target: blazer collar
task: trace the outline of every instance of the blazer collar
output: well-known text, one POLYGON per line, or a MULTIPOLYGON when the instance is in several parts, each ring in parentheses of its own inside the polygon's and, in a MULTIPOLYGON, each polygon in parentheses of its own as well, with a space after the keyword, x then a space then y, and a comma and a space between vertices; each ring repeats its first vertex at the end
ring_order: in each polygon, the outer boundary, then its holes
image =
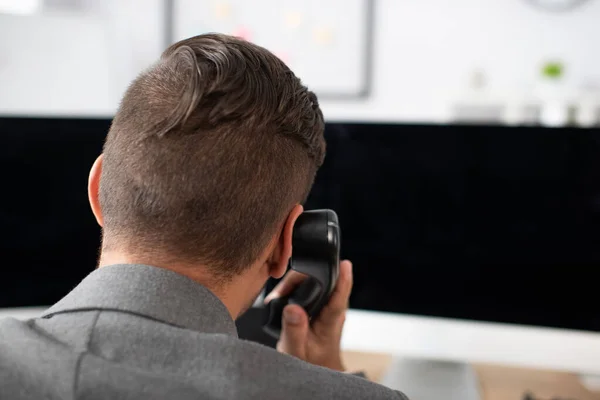
POLYGON ((169 270, 146 265, 121 264, 101 267, 90 274, 65 297, 45 312, 42 317, 47 318, 55 314, 86 310, 110 310, 130 313, 147 317, 179 327, 206 333, 219 333, 237 336, 236 326, 226 307, 211 291, 187 277, 169 270))

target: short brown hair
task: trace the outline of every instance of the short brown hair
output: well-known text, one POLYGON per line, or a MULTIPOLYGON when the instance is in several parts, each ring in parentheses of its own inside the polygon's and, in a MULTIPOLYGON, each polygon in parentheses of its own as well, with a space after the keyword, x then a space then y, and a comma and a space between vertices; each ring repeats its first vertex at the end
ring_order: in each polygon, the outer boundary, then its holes
POLYGON ((168 254, 172 257, 211 266, 220 277, 231 277, 256 260, 294 205, 304 201, 312 185, 316 171, 323 161, 325 151, 323 116, 314 93, 310 92, 284 63, 266 49, 233 37, 217 34, 206 34, 187 39, 170 46, 155 65, 135 79, 126 92, 114 119, 105 144, 99 197, 104 220, 103 248, 118 247, 139 255, 168 254))

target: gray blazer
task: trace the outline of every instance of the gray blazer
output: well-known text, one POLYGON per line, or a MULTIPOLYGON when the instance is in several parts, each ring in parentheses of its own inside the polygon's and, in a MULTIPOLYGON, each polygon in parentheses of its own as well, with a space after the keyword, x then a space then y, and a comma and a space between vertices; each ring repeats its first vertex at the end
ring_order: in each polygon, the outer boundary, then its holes
POLYGON ((183 276, 167 270, 143 265, 114 265, 100 268, 89 275, 68 295, 52 307, 40 318, 24 321, 8 318, 0 320, 0 399, 266 399, 405 399, 404 395, 358 377, 311 365, 263 346, 238 339, 235 325, 224 305, 207 289, 183 276))

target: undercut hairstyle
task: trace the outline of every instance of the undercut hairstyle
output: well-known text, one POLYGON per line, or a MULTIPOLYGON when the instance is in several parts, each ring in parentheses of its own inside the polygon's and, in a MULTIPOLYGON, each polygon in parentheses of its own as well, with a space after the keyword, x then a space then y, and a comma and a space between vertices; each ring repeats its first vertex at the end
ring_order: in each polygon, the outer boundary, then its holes
POLYGON ((208 265, 219 278, 231 278, 256 261, 282 226, 293 206, 305 200, 325 155, 324 120, 317 99, 283 62, 266 49, 240 39, 220 34, 205 34, 181 41, 166 49, 158 62, 134 80, 124 95, 105 142, 99 193, 100 206, 103 214, 103 250, 119 248, 137 256, 171 258, 162 262, 177 260, 208 265))

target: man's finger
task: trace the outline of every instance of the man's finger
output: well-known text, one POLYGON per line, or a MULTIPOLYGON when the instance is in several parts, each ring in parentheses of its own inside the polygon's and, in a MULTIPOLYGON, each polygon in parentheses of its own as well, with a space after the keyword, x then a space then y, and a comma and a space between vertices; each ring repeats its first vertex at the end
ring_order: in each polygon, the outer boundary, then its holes
POLYGON ((282 324, 282 331, 277 346, 277 350, 304 360, 306 359, 306 343, 309 329, 308 326, 309 323, 307 314, 299 305, 289 305, 284 308, 282 324))
POLYGON ((328 303, 321 312, 315 322, 315 328, 318 328, 318 325, 322 325, 328 328, 343 322, 343 317, 348 307, 349 300, 353 284, 352 265, 350 261, 345 260, 340 263, 340 273, 337 284, 332 294, 328 303))
POLYGON ((285 296, 289 294, 302 282, 306 279, 306 275, 300 273, 296 271, 290 270, 284 277, 266 297, 265 296, 264 302, 265 304, 269 302, 273 299, 285 296))

